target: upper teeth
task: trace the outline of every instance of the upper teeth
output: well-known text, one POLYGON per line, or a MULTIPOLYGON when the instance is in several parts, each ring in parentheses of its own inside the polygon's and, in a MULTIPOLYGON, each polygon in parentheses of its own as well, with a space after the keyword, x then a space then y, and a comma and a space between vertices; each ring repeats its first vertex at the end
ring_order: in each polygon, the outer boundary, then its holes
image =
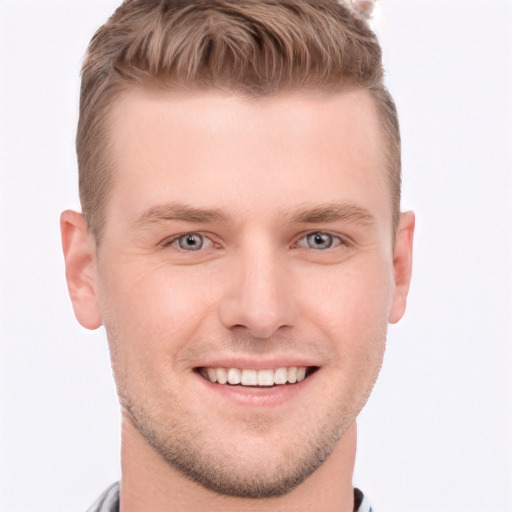
POLYGON ((300 382, 306 377, 306 367, 285 367, 274 369, 255 370, 251 369, 225 368, 215 368, 209 367, 201 369, 201 374, 207 379, 212 382, 216 382, 220 384, 225 384, 251 386, 269 386, 300 382))

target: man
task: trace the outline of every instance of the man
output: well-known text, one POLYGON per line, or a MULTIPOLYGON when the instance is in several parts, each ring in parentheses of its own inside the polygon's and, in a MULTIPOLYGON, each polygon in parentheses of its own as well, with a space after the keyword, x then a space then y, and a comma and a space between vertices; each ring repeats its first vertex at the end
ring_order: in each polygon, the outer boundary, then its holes
POLYGON ((64 211, 61 222, 68 285, 77 320, 89 330, 105 325, 122 413, 122 477, 89 510, 132 512, 259 510, 369 511, 369 504, 352 483, 356 444, 356 418, 371 392, 382 363, 388 322, 397 322, 404 313, 411 272, 414 214, 400 212, 400 150, 398 125, 393 102, 382 82, 381 51, 375 36, 361 19, 336 0, 236 0, 153 1, 127 0, 94 36, 84 63, 77 145, 83 213, 64 211))

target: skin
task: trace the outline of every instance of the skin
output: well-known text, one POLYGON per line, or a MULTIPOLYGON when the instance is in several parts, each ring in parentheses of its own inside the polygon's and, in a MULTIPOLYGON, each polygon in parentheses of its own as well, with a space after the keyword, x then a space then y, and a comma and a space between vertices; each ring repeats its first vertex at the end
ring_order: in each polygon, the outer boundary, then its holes
POLYGON ((120 98, 114 108, 111 137, 116 182, 106 209, 103 239, 98 247, 80 214, 66 210, 61 221, 67 280, 75 314, 82 325, 92 330, 104 324, 109 340, 113 369, 122 409, 122 467, 121 510, 183 511, 188 510, 295 510, 352 511, 352 479, 356 442, 356 417, 369 396, 382 364, 388 322, 395 323, 403 316, 410 281, 414 214, 404 213, 393 245, 391 198, 385 180, 380 126, 371 97, 363 90, 334 94, 320 93, 284 94, 257 100, 219 92, 188 93, 135 89, 120 98), (196 372, 200 366, 225 366, 261 368, 302 365, 317 369, 299 385, 266 389, 250 389, 238 394, 224 386, 208 382, 196 372), (179 247, 186 234, 196 234, 204 245, 196 252, 179 247), (314 233, 321 233, 327 246, 314 246, 314 233), (196 468, 192 480, 182 473, 196 468))

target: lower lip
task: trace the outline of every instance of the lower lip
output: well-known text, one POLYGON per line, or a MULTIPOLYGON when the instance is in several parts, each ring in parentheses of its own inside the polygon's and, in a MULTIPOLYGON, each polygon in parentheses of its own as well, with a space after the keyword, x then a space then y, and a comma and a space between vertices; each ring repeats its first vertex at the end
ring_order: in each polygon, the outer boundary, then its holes
POLYGON ((283 405, 293 400, 299 394, 305 391, 315 377, 317 371, 308 376, 299 383, 281 385, 273 387, 247 387, 213 383, 198 374, 195 375, 207 389, 215 393, 223 399, 239 405, 254 407, 275 407, 283 405))

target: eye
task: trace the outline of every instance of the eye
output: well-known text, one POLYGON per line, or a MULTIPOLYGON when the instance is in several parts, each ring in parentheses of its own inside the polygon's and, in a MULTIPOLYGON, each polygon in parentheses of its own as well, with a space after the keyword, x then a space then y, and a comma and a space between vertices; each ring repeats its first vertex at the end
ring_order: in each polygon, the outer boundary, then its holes
POLYGON ((180 249, 194 251, 199 250, 203 247, 204 243, 204 239, 202 235, 193 233, 180 236, 177 241, 180 249))
POLYGON ((184 251, 198 251, 212 244, 211 243, 208 238, 201 234, 197 233, 186 233, 165 243, 164 246, 173 246, 177 249, 184 251))
POLYGON ((307 235, 300 240, 297 245, 299 247, 303 247, 312 249, 317 250, 325 250, 343 243, 340 238, 331 234, 323 232, 315 232, 307 235))

